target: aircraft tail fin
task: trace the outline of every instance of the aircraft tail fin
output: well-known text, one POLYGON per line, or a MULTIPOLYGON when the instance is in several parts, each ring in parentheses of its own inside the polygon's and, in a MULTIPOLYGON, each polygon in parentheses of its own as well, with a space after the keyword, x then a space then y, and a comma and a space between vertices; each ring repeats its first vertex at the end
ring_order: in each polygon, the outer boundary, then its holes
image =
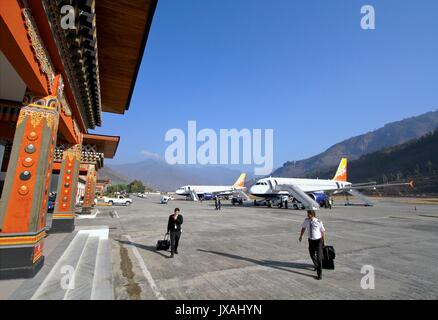
POLYGON ((233 185, 234 188, 244 188, 245 183, 246 173, 242 173, 233 185))
POLYGON ((348 177, 347 173, 348 165, 348 159, 346 158, 342 158, 340 162, 339 166, 335 175, 333 179, 331 180, 336 181, 340 181, 347 182, 348 177))

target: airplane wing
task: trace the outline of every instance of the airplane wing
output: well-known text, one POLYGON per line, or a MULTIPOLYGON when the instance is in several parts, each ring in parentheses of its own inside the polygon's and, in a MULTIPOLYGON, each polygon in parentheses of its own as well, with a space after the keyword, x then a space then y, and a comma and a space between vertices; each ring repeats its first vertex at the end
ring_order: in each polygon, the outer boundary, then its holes
POLYGON ((414 186, 414 181, 410 181, 410 182, 397 183, 377 184, 370 183, 368 184, 354 184, 348 187, 338 189, 339 191, 346 190, 346 191, 350 190, 354 190, 371 189, 388 187, 403 186, 410 186, 412 189, 414 186))
POLYGON ((368 206, 372 206, 374 205, 372 201, 368 199, 365 195, 359 192, 358 190, 371 189, 400 186, 407 186, 414 187, 414 181, 409 181, 411 182, 397 183, 377 184, 374 182, 359 184, 354 184, 348 187, 343 188, 335 190, 332 194, 337 194, 345 192, 360 199, 368 206))
POLYGON ((216 196, 227 195, 231 195, 233 191, 231 190, 222 190, 224 191, 219 191, 207 192, 209 193, 216 196))
POLYGON ((250 198, 243 190, 239 189, 237 190, 235 190, 233 194, 239 195, 240 196, 247 201, 248 201, 252 200, 250 198))
POLYGON ((294 185, 278 185, 274 187, 276 191, 287 191, 292 196, 302 203, 305 207, 306 209, 311 210, 319 210, 320 206, 301 189, 298 187, 294 185))
POLYGON ((232 188, 230 189, 210 192, 211 194, 219 196, 223 195, 225 196, 229 196, 238 193, 243 192, 244 189, 239 188, 239 189, 232 188))
POLYGON ((346 192, 353 196, 354 196, 360 199, 364 202, 366 206, 372 206, 374 205, 372 201, 370 200, 364 195, 355 189, 349 189, 351 190, 346 190, 346 192))

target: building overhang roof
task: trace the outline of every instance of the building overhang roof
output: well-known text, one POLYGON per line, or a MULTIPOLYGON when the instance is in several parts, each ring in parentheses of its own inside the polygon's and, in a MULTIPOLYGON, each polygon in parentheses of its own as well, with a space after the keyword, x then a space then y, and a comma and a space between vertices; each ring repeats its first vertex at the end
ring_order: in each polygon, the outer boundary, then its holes
POLYGON ((83 134, 83 145, 95 145, 97 149, 96 151, 104 154, 104 158, 111 159, 115 156, 118 146, 120 140, 119 136, 100 135, 94 134, 83 134))
POLYGON ((98 0, 95 4, 97 37, 98 41, 99 72, 100 82, 102 111, 111 113, 122 114, 128 110, 147 40, 150 28, 157 3, 157 0, 120 0, 116 1, 112 0, 98 0))

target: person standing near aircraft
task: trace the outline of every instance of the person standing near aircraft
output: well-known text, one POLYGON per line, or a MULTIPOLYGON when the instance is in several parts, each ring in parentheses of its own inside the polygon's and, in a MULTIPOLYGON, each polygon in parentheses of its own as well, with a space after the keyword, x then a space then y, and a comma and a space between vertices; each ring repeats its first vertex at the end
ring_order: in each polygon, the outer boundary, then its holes
POLYGON ((323 247, 325 235, 325 229, 322 222, 316 218, 316 213, 312 210, 307 210, 307 217, 303 223, 299 239, 300 243, 307 228, 308 230, 308 234, 309 250, 310 256, 314 265, 315 271, 317 271, 317 280, 322 280, 322 267, 323 251, 323 247))
POLYGON ((215 196, 215 210, 218 210, 218 198, 219 197, 215 196))
POLYGON ((174 258, 174 254, 178 254, 178 246, 182 231, 181 226, 183 223, 183 217, 180 213, 180 209, 175 207, 174 214, 170 215, 168 221, 167 232, 170 233, 171 249, 171 254, 170 258, 174 258))
POLYGON ((221 200, 219 196, 218 199, 218 210, 221 210, 221 200))

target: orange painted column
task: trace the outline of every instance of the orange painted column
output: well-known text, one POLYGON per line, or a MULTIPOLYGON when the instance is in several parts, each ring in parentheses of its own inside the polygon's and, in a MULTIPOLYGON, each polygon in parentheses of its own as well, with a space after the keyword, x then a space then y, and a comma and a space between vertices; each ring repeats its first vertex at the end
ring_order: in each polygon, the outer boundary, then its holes
POLYGON ((21 110, 18 119, 0 205, 0 279, 23 278, 33 277, 36 272, 42 267, 44 261, 43 250, 43 240, 45 236, 46 216, 49 192, 49 187, 53 163, 54 148, 56 144, 59 115, 59 100, 52 95, 41 99, 28 98, 21 110))
POLYGON ((82 211, 82 214, 90 214, 93 207, 94 207, 96 180, 97 182, 97 173, 95 167, 95 165, 88 165, 88 168, 86 182, 85 192, 82 211))
POLYGON ((50 233, 65 233, 72 232, 74 229, 76 197, 78 184, 81 156, 82 144, 76 144, 67 149, 63 153, 63 160, 62 160, 60 173, 58 181, 57 194, 50 233))

